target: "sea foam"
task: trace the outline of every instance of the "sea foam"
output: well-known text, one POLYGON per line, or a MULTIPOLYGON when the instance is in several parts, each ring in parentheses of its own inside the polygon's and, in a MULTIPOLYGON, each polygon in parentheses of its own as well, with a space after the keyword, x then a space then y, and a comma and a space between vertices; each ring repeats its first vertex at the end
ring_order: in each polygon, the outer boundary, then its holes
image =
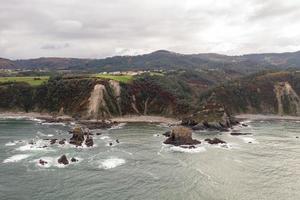
POLYGON ((59 125, 63 126, 67 126, 67 124, 62 122, 52 122, 54 123, 50 122, 44 122, 40 124, 45 125, 52 125, 61 126, 59 125))
POLYGON ((28 154, 18 154, 13 156, 12 156, 4 160, 3 163, 5 163, 18 162, 29 157, 31 156, 28 154))
POLYGON ((191 149, 187 148, 183 148, 179 146, 173 146, 169 148, 171 149, 170 150, 174 152, 178 152, 189 153, 196 153, 205 152, 206 150, 206 148, 201 146, 202 147, 190 148, 191 149))
POLYGON ((53 151, 53 149, 51 149, 48 145, 47 141, 42 140, 38 140, 32 144, 27 143, 26 145, 21 146, 15 149, 18 151, 53 151))
POLYGON ((111 139, 109 136, 101 136, 100 139, 102 140, 111 139))
POLYGON ((14 142, 9 142, 4 145, 6 146, 14 146, 18 143, 20 142, 17 141, 12 141, 14 142))
POLYGON ((99 168, 104 169, 111 169, 119 166, 125 164, 126 161, 124 159, 111 157, 112 158, 106 159, 104 160, 100 163, 99 168))
POLYGON ((120 124, 112 126, 113 127, 109 128, 109 130, 120 129, 124 127, 127 123, 120 123, 120 124))
POLYGON ((246 143, 251 143, 258 144, 259 142, 254 139, 255 138, 247 137, 239 137, 246 143))

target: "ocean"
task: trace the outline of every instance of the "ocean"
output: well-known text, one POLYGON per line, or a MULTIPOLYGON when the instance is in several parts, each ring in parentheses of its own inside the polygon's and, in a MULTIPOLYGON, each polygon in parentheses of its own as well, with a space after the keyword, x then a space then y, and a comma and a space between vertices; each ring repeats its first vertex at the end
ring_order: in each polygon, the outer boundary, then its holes
POLYGON ((266 120, 246 121, 249 127, 238 126, 234 129, 251 135, 233 136, 229 133, 202 131, 195 131, 192 137, 203 142, 194 149, 186 149, 162 144, 166 138, 161 134, 171 129, 164 124, 136 123, 123 124, 107 130, 96 130, 102 135, 93 135, 95 147, 75 147, 69 143, 49 145, 49 139, 55 138, 68 140, 71 136, 68 132, 74 125, 42 123, 38 120, 22 118, 1 118, 0 123, 0 199, 7 200, 52 200, 56 199, 75 200, 111 199, 116 200, 150 200, 154 199, 187 200, 278 200, 295 200, 300 199, 300 138, 300 121, 290 120, 266 120), (75 158, 79 161, 67 165, 58 164, 57 159, 62 155, 66 155, 68 159, 75 158), (224 145, 211 145, 205 142, 204 139, 218 137, 228 143, 224 145), (40 159, 48 162, 44 165, 39 164, 40 159))

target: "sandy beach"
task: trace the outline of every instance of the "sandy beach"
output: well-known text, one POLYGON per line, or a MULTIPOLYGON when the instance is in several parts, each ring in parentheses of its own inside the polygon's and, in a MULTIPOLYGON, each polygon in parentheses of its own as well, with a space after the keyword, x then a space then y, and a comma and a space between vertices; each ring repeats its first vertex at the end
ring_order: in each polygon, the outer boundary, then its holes
MULTIPOLYGON (((170 118, 159 116, 149 116, 129 115, 125 115, 127 116, 118 117, 114 117, 109 120, 114 121, 115 121, 119 123, 141 122, 156 123, 178 124, 179 124, 180 120, 172 118, 170 118)), ((48 119, 50 119, 54 117, 48 113, 28 112, 29 113, 23 112, 1 112, 0 114, 0 118, 12 117, 13 118, 18 118, 22 117, 27 118, 48 119)), ((64 116, 57 116, 58 118, 63 119, 72 119, 71 117, 67 115, 62 115, 64 116)), ((86 120, 89 121, 97 121, 94 119, 90 119, 92 120, 86 120)))
POLYGON ((53 117, 48 113, 44 113, 32 112, 25 113, 27 112, 0 112, 0 117, 4 118, 5 117, 23 117, 27 118, 25 117, 32 118, 49 118, 53 117))
POLYGON ((146 116, 130 115, 126 115, 126 116, 111 118, 112 121, 115 121, 121 123, 127 122, 125 123, 136 122, 141 122, 158 123, 177 124, 181 123, 180 122, 180 120, 172 118, 170 118, 159 116, 146 116))
POLYGON ((274 115, 270 115, 254 114, 242 114, 234 116, 238 119, 242 119, 259 120, 267 120, 265 119, 273 120, 277 119, 282 120, 300 120, 300 116, 286 116, 274 115))

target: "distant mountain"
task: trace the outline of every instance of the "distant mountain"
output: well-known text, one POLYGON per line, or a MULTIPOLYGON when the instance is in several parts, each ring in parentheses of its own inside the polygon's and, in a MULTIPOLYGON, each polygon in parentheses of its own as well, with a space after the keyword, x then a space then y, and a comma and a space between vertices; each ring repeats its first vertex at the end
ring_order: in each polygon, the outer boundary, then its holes
POLYGON ((6 69, 15 68, 17 67, 15 63, 13 63, 15 62, 8 59, 6 59, 0 58, 0 69, 6 69))
POLYGON ((15 65, 19 68, 32 69, 46 69, 53 70, 79 68, 84 68, 86 65, 90 60, 88 59, 67 58, 66 58, 47 57, 43 58, 32 59, 22 60, 18 60, 14 61, 15 65))
POLYGON ((267 69, 277 69, 300 68, 300 52, 287 53, 253 54, 238 56, 229 56, 218 54, 180 54, 164 50, 160 50, 148 54, 133 56, 117 56, 100 59, 89 59, 67 58, 57 58, 49 57, 34 59, 16 60, 0 59, 0 68, 37 69, 60 70, 64 69, 71 70, 79 70, 99 72, 108 71, 146 70, 161 69, 167 70, 182 69, 198 69, 219 70, 217 69, 226 70, 230 70, 245 74, 256 72, 267 69))

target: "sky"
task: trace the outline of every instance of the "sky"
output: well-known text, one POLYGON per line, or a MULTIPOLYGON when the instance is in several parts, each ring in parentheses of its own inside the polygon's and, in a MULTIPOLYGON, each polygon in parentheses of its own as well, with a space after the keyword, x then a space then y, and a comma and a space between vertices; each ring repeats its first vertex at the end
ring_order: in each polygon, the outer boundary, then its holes
POLYGON ((162 49, 186 54, 195 53, 218 53, 230 55, 239 55, 251 53, 300 51, 300 0, 294 0, 0 0, 0 57, 13 59, 45 57, 61 57, 100 58, 118 55, 134 55, 147 53, 162 49))

